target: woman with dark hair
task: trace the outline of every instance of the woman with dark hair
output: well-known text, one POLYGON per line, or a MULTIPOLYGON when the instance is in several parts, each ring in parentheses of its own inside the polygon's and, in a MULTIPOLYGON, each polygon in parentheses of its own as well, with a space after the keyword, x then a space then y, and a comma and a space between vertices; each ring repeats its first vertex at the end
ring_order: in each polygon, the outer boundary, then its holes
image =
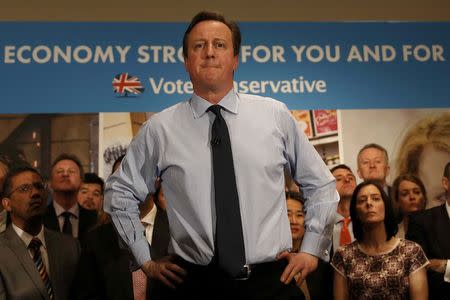
POLYGON ((427 195, 425 187, 422 181, 417 176, 410 174, 405 174, 397 177, 394 181, 392 187, 392 197, 397 211, 399 226, 398 232, 396 236, 400 238, 404 238, 408 228, 409 215, 414 212, 421 211, 425 209, 427 201, 427 195))
POLYGON ((427 299, 428 292, 425 266, 429 263, 424 253, 419 245, 413 242, 395 237, 398 229, 397 222, 390 199, 377 182, 369 180, 358 185, 353 193, 350 205, 350 212, 356 241, 339 249, 334 256, 331 264, 335 270, 334 281, 334 299, 427 299))

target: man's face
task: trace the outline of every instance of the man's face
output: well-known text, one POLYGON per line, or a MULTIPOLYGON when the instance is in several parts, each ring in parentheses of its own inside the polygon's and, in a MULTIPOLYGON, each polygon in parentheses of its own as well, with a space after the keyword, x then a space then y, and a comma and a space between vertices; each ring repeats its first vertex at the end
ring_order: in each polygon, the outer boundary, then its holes
POLYGON ((389 173, 389 167, 386 163, 386 159, 383 151, 375 148, 368 148, 361 152, 358 158, 358 173, 359 177, 365 181, 370 179, 377 180, 384 184, 385 180, 389 173))
POLYGON ((418 172, 418 176, 422 181, 425 185, 428 197, 427 208, 435 207, 444 203, 447 198, 443 189, 442 178, 443 168, 450 159, 450 152, 444 151, 438 149, 432 145, 428 145, 424 147, 424 148, 419 160, 418 172))
POLYGON ((102 207, 103 203, 103 196, 101 186, 100 184, 92 183, 82 183, 80 188, 78 192, 78 203, 83 207, 89 210, 95 210, 100 211, 102 207))
MULTIPOLYGON (((8 171, 8 167, 2 162, 0 162, 0 195, 1 195, 3 191, 3 187, 4 181, 6 177, 8 171)), ((0 213, 3 209, 3 207, 0 200, 0 213)))
POLYGON ((355 177, 352 172, 348 170, 343 168, 335 169, 332 173, 336 180, 336 188, 340 196, 340 198, 346 198, 351 197, 356 187, 356 181, 355 177))
POLYGON ((187 50, 187 57, 184 58, 185 62, 185 67, 190 76, 195 91, 199 94, 203 94, 207 92, 221 92, 229 90, 233 87, 233 76, 238 64, 238 57, 234 56, 231 30, 223 23, 216 21, 204 21, 197 24, 188 35, 187 50))
POLYGON ((1 200, 6 210, 10 212, 13 222, 18 226, 23 229, 26 223, 36 217, 42 217, 45 212, 47 201, 47 190, 40 176, 32 171, 25 171, 13 177, 11 183, 11 194, 1 200))
POLYGON ((74 161, 70 160, 60 160, 53 168, 51 174, 51 186, 54 191, 61 192, 73 192, 78 191, 81 183, 80 170, 78 166, 74 161))

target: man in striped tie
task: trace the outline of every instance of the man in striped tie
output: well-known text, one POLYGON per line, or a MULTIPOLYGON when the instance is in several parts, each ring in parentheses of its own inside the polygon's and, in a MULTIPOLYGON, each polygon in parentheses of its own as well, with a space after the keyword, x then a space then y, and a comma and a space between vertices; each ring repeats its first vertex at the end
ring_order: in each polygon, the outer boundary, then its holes
POLYGON ((6 178, 2 198, 3 207, 10 213, 12 223, 8 226, 5 232, 0 235, 0 299, 68 299, 70 289, 80 253, 80 248, 77 240, 61 233, 45 229, 43 225, 43 215, 46 209, 47 187, 38 171, 28 166, 23 166, 10 170, 6 178))

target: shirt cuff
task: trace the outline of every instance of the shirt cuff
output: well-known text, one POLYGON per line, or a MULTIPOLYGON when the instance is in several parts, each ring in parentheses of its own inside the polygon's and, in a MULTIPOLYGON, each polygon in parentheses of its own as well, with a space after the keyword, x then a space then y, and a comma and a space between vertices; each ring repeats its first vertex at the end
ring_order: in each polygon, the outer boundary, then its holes
POLYGON ((450 260, 447 260, 446 268, 445 270, 444 277, 444 281, 446 282, 450 282, 450 260))
POLYGON ((151 258, 150 256, 149 245, 146 239, 142 238, 143 239, 138 240, 134 243, 129 245, 130 250, 134 257, 137 265, 140 267, 146 262, 150 260, 151 258))
POLYGON ((332 242, 331 240, 327 238, 322 235, 312 232, 306 232, 303 239, 301 247, 300 252, 308 253, 317 257, 324 261, 328 262, 330 258, 330 249, 332 242))

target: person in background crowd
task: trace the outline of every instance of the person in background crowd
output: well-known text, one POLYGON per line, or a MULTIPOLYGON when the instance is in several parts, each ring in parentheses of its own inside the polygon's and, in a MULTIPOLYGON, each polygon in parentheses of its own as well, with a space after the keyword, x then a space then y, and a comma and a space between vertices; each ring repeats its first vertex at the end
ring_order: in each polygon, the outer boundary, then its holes
POLYGON ((43 228, 43 217, 46 207, 47 191, 45 183, 38 171, 28 166, 23 166, 10 170, 4 184, 4 193, 2 201, 4 207, 10 213, 12 222, 0 237, 0 298, 11 300, 60 299, 69 299, 71 285, 80 253, 80 249, 78 241, 66 235, 43 228))
POLYGON ((375 180, 368 180, 358 185, 353 194, 350 207, 350 212, 353 224, 353 229, 356 241, 340 248, 333 257, 331 263, 335 270, 334 281, 334 296, 335 300, 348 299, 407 299, 420 300, 427 299, 428 293, 425 266, 429 263, 423 251, 419 245, 413 242, 395 237, 398 227, 390 199, 384 191, 382 186, 375 180))
MULTIPOLYGON (((88 233, 82 244, 82 252, 76 278, 75 285, 82 288, 77 289, 77 299, 97 299, 112 300, 133 299, 137 300, 151 298, 151 283, 140 269, 133 270, 129 263, 134 259, 128 249, 120 246, 120 242, 112 224, 109 221, 97 227, 88 233)), ((167 255, 169 240, 170 239, 168 222, 160 182, 158 181, 155 195, 150 195, 140 207, 140 219, 145 228, 145 237, 151 247, 152 257, 159 258, 167 255)))
POLYGON ((53 201, 48 205, 44 220, 44 224, 47 228, 63 232, 77 238, 81 239, 86 232, 97 222, 97 212, 87 210, 80 206, 77 201, 77 196, 83 176, 83 169, 79 160, 76 156, 69 154, 61 154, 55 160, 52 165, 50 179, 50 183, 52 190, 52 197, 53 201))
POLYGON ((405 235, 408 229, 409 217, 411 213, 424 210, 426 206, 427 198, 425 187, 421 180, 416 176, 409 174, 401 175, 394 180, 392 187, 392 199, 397 207, 399 224, 399 230, 396 237, 405 238, 405 235))
POLYGON ((200 12, 192 20, 183 38, 184 63, 192 83, 194 93, 190 100, 182 102, 150 117, 130 144, 121 166, 107 181, 105 195, 105 208, 110 214, 118 232, 130 248, 139 265, 148 276, 159 281, 163 298, 207 298, 288 299, 300 292, 292 279, 297 275, 304 279, 317 267, 319 258, 328 260, 331 243, 331 234, 338 197, 335 188, 335 181, 320 156, 297 126, 290 112, 284 104, 269 98, 236 93, 233 87, 233 77, 238 65, 240 42, 240 32, 237 24, 227 21, 220 13, 200 12), (154 180, 161 177, 167 204, 174 257, 160 260, 152 260, 138 217, 138 205, 150 193, 154 192, 154 180), (299 253, 289 253, 292 241, 285 211, 284 176, 285 168, 299 184, 306 200, 306 231, 299 253))
POLYGON ((354 241, 354 237, 350 215, 350 204, 352 195, 356 185, 356 179, 350 168, 343 163, 332 168, 331 171, 332 175, 336 178, 336 188, 339 194, 340 198, 338 205, 335 224, 333 230, 333 253, 341 246, 348 244, 354 241))
POLYGON ((442 184, 446 193, 446 197, 447 201, 442 205, 420 212, 410 215, 409 224, 406 238, 416 242, 421 245, 430 261, 428 268, 428 276, 430 299, 446 300, 450 299, 450 213, 450 160, 445 166, 442 180, 442 184))
MULTIPOLYGON (((5 144, 1 144, 0 147, 0 199, 1 199, 3 192, 3 185, 7 175, 9 168, 16 168, 20 166, 30 166, 26 161, 22 151, 14 147, 5 144)), ((7 224, 11 223, 7 211, 3 207, 1 201, 0 202, 0 233, 6 230, 7 224)))
MULTIPOLYGON (((8 167, 7 164, 0 160, 0 197, 2 197, 3 193, 3 185, 8 171, 8 167)), ((8 215, 6 210, 4 210, 3 206, 0 201, 0 233, 6 230, 7 224, 8 215)))
MULTIPOLYGON (((303 293, 306 300, 324 300, 332 298, 332 273, 328 263, 320 261, 317 269, 308 276, 306 280, 301 280, 301 278, 296 277, 297 284, 303 293)), ((301 247, 301 245, 305 231, 305 223, 304 200, 299 192, 287 192, 286 196, 288 217, 289 219, 291 230, 293 246, 291 252, 297 253, 301 247)))
POLYGON ((360 179, 364 181, 371 180, 375 180, 379 182, 385 192, 389 195, 391 194, 390 187, 387 183, 386 179, 389 174, 390 170, 388 154, 385 148, 375 143, 371 143, 366 145, 360 149, 357 158, 357 164, 358 168, 357 172, 360 179))
POLYGON ((90 210, 101 211, 103 208, 103 199, 104 183, 103 179, 98 176, 97 174, 93 173, 85 173, 82 181, 81 186, 78 192, 77 200, 79 204, 85 209, 90 210))
POLYGON ((441 185, 441 169, 450 159, 450 112, 443 113, 426 117, 420 120, 409 129, 401 143, 397 156, 397 174, 412 174, 420 178, 424 184, 428 193, 427 208, 438 206, 446 203, 446 194, 441 185))

